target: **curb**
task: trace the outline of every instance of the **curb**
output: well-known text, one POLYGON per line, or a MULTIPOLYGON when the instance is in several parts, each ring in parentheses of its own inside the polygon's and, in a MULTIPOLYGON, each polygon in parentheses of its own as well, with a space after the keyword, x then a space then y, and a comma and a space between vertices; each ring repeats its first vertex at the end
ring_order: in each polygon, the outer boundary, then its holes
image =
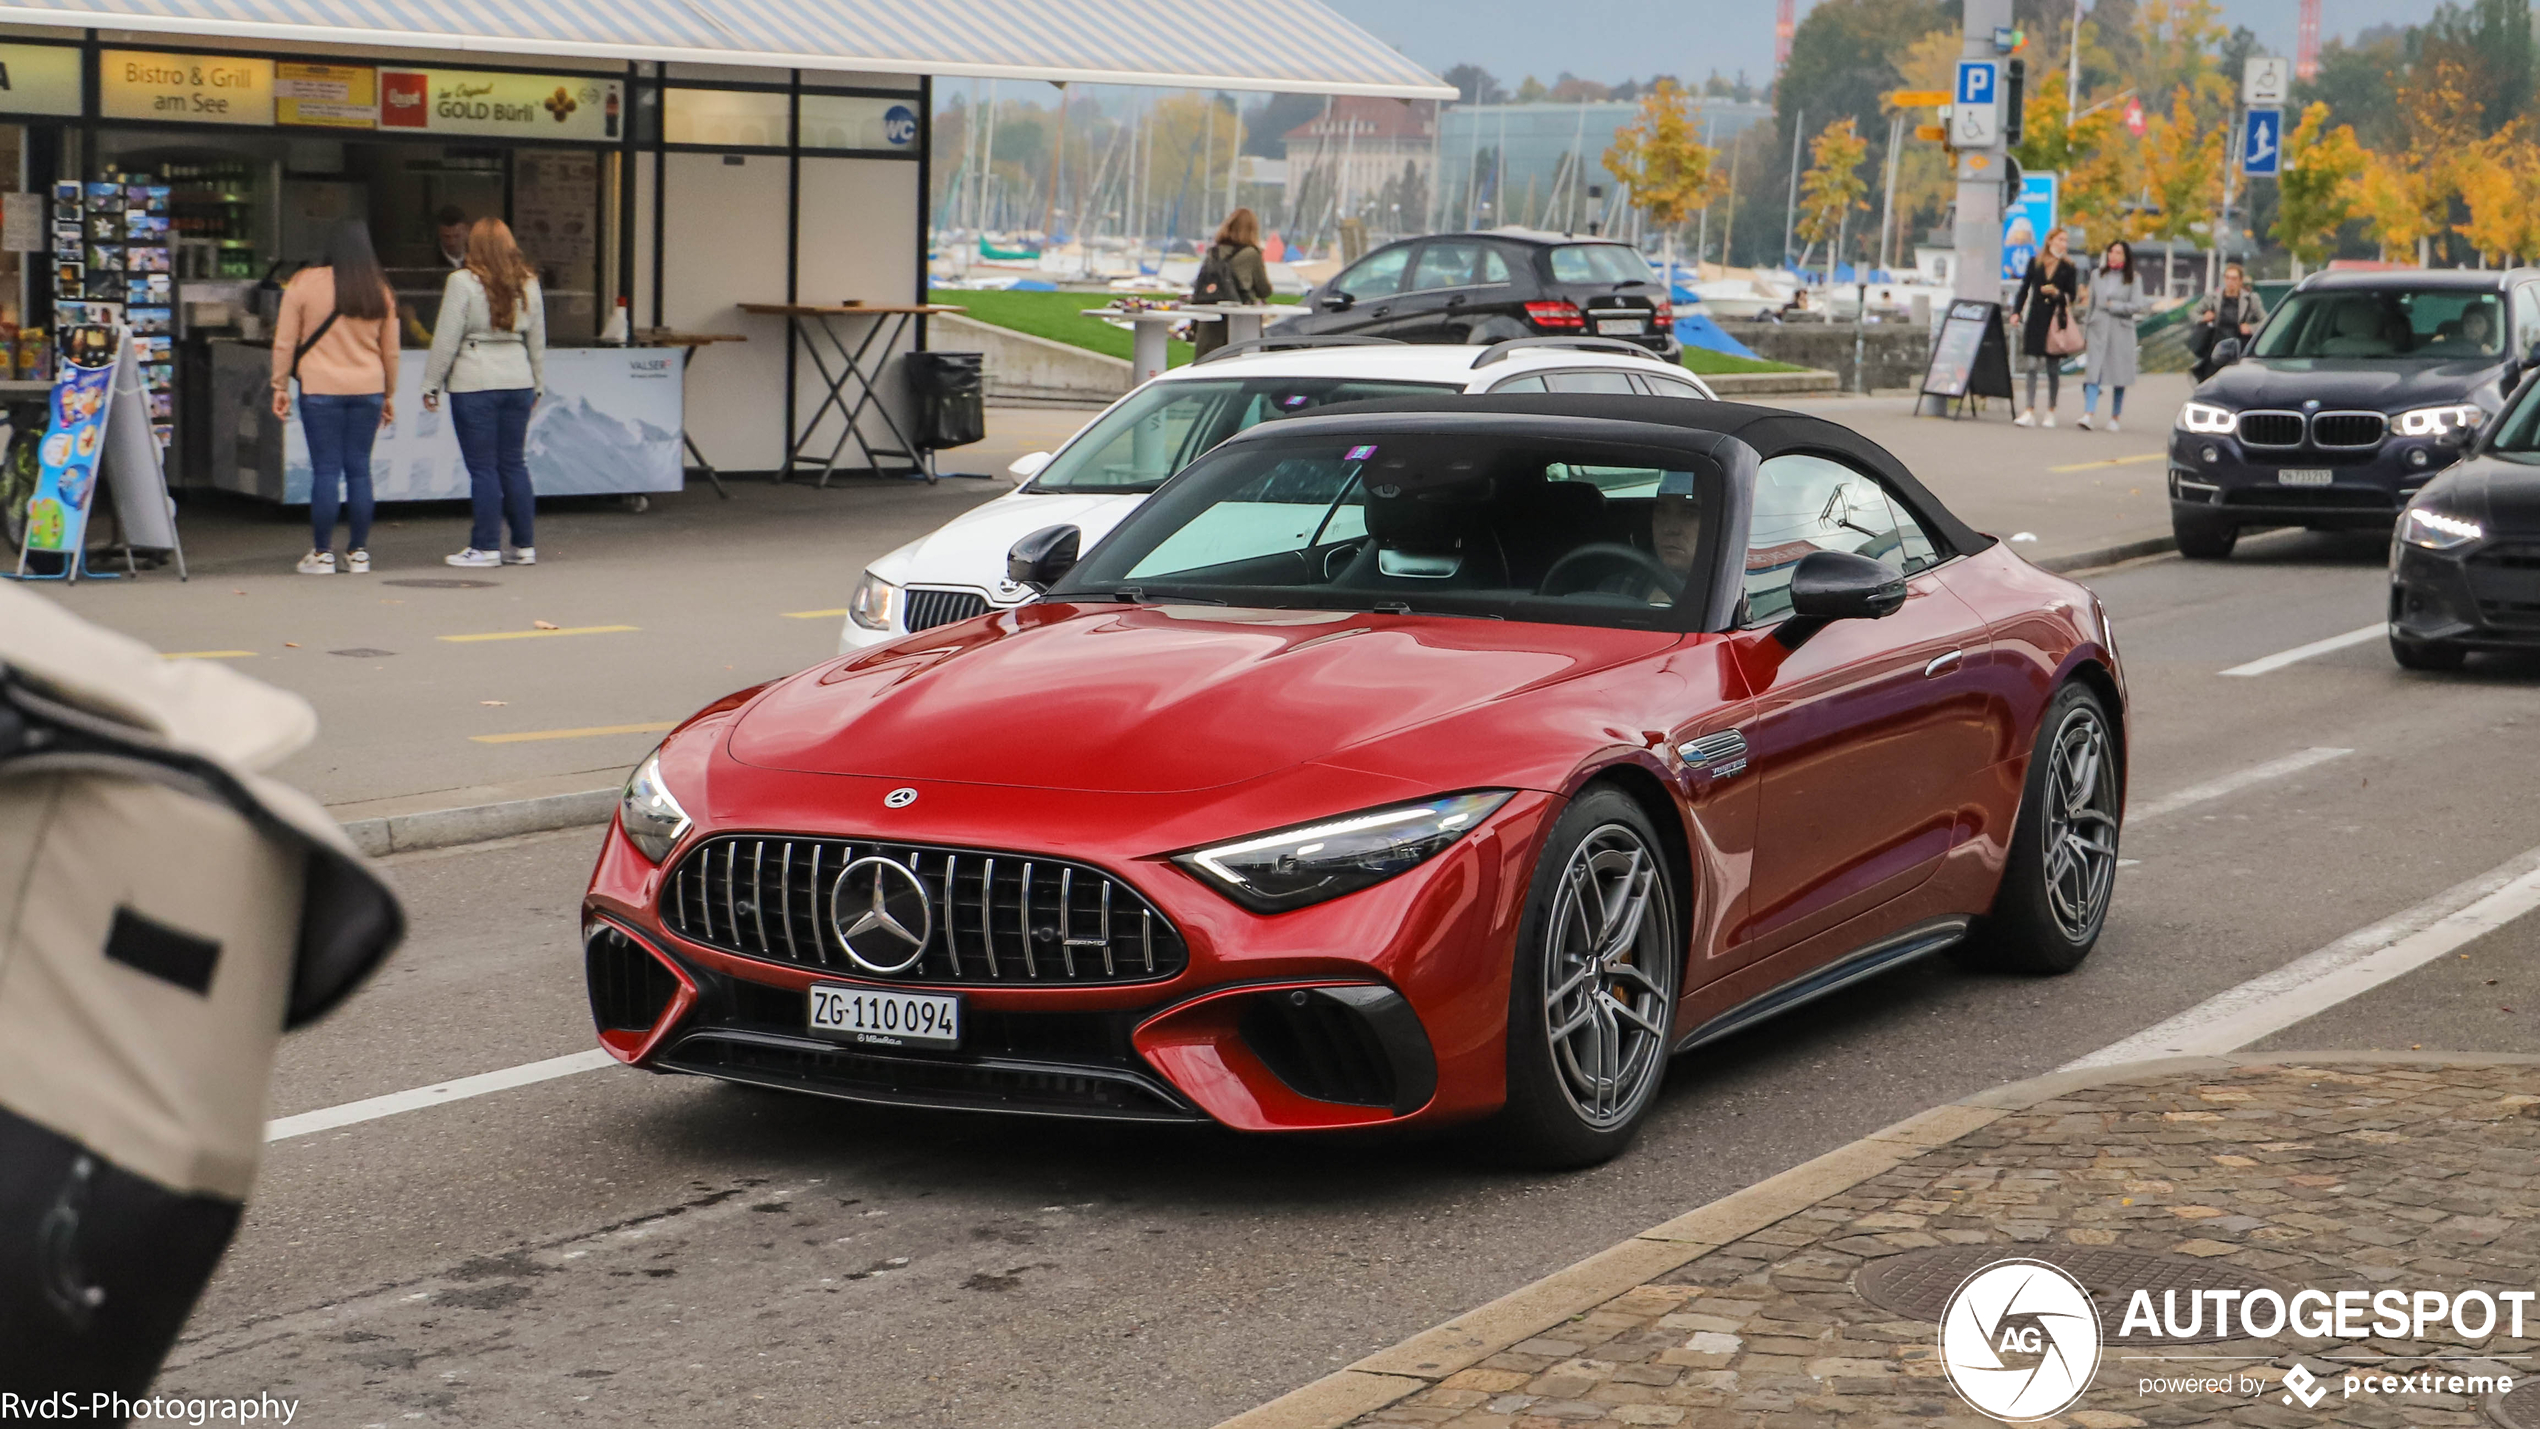
POLYGON ((2143 557, 2173 552, 2178 548, 2174 536, 2152 537, 2033 560, 2031 564, 2049 573, 2062 574, 2108 566, 2143 557))
POLYGON ((2339 1050, 2163 1058, 2077 1071, 2061 1071, 1988 1089, 1905 1119, 1772 1177, 1676 1217, 1510 1293, 1223 1422, 1216 1429, 1335 1429, 1403 1399, 1645 1283, 2016 1112, 2083 1090, 2188 1072, 2293 1064, 2540 1065, 2540 1054, 2460 1054, 2339 1050))
POLYGON ((1793 372, 1695 374, 1721 398, 1729 400, 1762 395, 1843 395, 1838 374, 1820 369, 1807 369, 1793 372))
POLYGON ((345 821, 340 826, 358 849, 371 856, 476 843, 524 834, 606 823, 612 816, 621 791, 615 787, 345 821))

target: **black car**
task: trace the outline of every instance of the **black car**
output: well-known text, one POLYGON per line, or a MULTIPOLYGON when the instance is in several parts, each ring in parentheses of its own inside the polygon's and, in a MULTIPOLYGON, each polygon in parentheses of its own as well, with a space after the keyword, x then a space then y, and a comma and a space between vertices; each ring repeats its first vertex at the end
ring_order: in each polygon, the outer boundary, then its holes
POLYGON ((1278 324, 1279 335, 1370 335, 1409 342, 1467 344, 1536 336, 1596 336, 1624 339, 1674 361, 1680 354, 1669 291, 1635 247, 1607 240, 1505 230, 1405 239, 1376 249, 1306 296, 1303 313, 1278 324))
POLYGON ((2243 528, 2301 526, 2317 530, 2386 528, 2417 491, 2449 464, 2540 355, 2540 270, 2328 272, 2300 283, 2235 361, 2229 347, 2216 348, 2227 365, 2198 387, 2177 418, 2169 450, 2173 525, 2181 554, 2202 560, 2226 557, 2243 528))
POLYGON ((2401 513, 2391 549, 2390 643, 2393 656, 2403 667, 2425 670, 2456 670, 2471 650, 2540 650, 2540 400, 2537 382, 2525 384, 2499 421, 2486 428, 2466 459, 2426 484, 2401 513))

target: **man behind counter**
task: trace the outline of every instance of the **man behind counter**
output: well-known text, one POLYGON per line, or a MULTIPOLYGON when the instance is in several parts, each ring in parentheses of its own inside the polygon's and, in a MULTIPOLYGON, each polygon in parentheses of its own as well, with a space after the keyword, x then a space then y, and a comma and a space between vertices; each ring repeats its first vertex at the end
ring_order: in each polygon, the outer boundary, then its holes
POLYGON ((444 205, 435 215, 438 250, 446 268, 454 271, 466 267, 466 247, 471 224, 469 216, 457 205, 444 205))

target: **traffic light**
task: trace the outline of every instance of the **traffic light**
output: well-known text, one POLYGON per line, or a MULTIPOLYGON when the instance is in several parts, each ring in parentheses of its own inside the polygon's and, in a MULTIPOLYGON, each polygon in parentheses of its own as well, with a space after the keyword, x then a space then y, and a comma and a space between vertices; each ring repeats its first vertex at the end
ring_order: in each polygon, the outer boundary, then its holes
POLYGON ((2001 128, 2005 147, 2018 145, 2021 141, 2024 106, 2025 60, 2014 56, 2007 63, 2005 105, 2001 128))
POLYGON ((2006 211, 2018 203, 2022 195, 2024 184, 2024 176, 2022 168, 2017 158, 2007 154, 2004 156, 2001 204, 2006 211))

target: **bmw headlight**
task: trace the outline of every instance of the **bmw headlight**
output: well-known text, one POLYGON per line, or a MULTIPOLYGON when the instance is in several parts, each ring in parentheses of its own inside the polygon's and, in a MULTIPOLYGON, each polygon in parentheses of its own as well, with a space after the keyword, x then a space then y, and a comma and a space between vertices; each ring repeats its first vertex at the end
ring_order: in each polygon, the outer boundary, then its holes
POLYGON ((863 575, 851 598, 848 610, 850 619, 861 628, 885 632, 891 628, 898 611, 901 588, 881 579, 868 570, 863 575))
POLYGON ((659 865, 690 826, 690 819, 662 778, 657 749, 637 766, 622 795, 618 818, 628 838, 651 861, 659 865))
POLYGON ((2392 422, 2399 435, 2418 437, 2438 437, 2454 431, 2470 429, 2480 425, 2487 417, 2484 409, 2474 404, 2456 404, 2415 409, 2401 413, 2392 422))
POLYGON ((2194 434, 2228 434, 2234 429, 2236 414, 2232 411, 2218 406, 2191 401, 2182 406, 2177 421, 2178 429, 2194 434))
POLYGON ((2482 539, 2484 533, 2481 523, 2423 506, 2407 509, 2400 523, 2400 539, 2410 544, 2436 551, 2453 550, 2482 539))
POLYGON ((1454 794, 1412 804, 1396 805, 1176 855, 1174 860, 1243 906, 1258 912, 1279 912, 1320 902, 1380 883, 1414 867, 1450 846, 1513 797, 1513 791, 1496 790, 1454 794))

